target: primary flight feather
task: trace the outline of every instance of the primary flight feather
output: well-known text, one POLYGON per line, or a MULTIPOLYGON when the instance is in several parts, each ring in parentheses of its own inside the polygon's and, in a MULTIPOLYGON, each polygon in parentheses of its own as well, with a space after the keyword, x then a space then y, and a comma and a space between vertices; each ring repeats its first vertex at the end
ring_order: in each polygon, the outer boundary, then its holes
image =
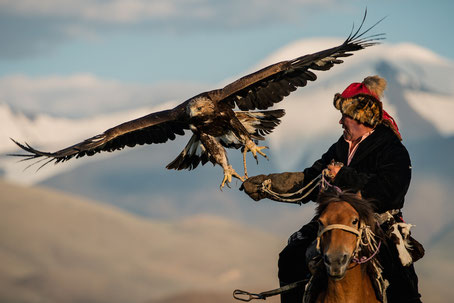
POLYGON ((184 135, 186 130, 192 131, 192 136, 182 152, 166 168, 171 169, 195 169, 199 163, 203 165, 209 161, 222 167, 224 175, 221 188, 235 177, 243 181, 244 177, 240 176, 229 163, 225 148, 242 148, 243 152, 245 178, 247 174, 245 155, 249 150, 257 161, 257 154, 267 157, 262 150, 266 147, 256 146, 257 140, 264 140, 264 136, 272 132, 285 114, 283 110, 265 110, 279 102, 299 87, 304 87, 308 81, 315 81, 317 78, 313 71, 327 71, 336 64, 344 63, 340 58, 351 56, 352 52, 360 50, 378 43, 383 34, 366 37, 363 36, 378 23, 363 32, 359 32, 365 20, 366 14, 358 30, 350 35, 341 45, 335 47, 274 64, 234 81, 223 88, 202 93, 187 100, 172 109, 156 112, 111 128, 102 133, 71 146, 55 152, 43 152, 32 147, 26 143, 22 144, 12 139, 19 146, 29 154, 14 154, 27 160, 40 159, 47 160, 43 165, 53 162, 57 163, 85 156, 90 156, 103 151, 110 152, 137 145, 163 143, 175 139, 176 135, 184 135), (236 106, 241 111, 233 111, 236 106))

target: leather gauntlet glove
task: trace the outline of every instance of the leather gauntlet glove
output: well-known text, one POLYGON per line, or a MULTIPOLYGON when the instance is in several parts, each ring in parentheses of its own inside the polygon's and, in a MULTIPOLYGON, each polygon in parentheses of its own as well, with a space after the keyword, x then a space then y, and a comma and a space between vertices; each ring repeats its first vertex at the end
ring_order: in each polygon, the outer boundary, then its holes
POLYGON ((296 191, 302 187, 304 176, 304 172, 285 172, 283 173, 278 173, 266 175, 259 175, 249 178, 241 184, 240 190, 244 190, 253 200, 258 201, 264 198, 275 200, 272 196, 262 191, 262 182, 270 178, 271 182, 271 188, 273 191, 281 194, 286 193, 290 193, 296 191))

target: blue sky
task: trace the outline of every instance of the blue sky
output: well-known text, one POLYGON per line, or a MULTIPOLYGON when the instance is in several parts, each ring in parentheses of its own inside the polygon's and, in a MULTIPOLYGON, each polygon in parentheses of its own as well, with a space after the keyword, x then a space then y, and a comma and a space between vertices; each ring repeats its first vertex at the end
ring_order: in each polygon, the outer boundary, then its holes
POLYGON ((346 37, 354 23, 358 25, 367 6, 368 11, 367 26, 386 16, 385 20, 377 26, 375 32, 385 32, 387 38, 384 43, 410 42, 423 46, 449 59, 454 60, 454 38, 450 32, 454 26, 452 15, 454 8, 454 0, 428 1, 415 0, 387 1, 275 0, 250 1, 246 0, 223 1, 219 0, 100 0, 96 1, 84 0, 77 1, 65 0, 0 0, 0 78, 15 75, 25 75, 30 77, 69 76, 76 74, 89 74, 98 78, 147 85, 178 81, 209 84, 214 85, 227 78, 242 74, 272 52, 295 40, 316 37, 346 37))

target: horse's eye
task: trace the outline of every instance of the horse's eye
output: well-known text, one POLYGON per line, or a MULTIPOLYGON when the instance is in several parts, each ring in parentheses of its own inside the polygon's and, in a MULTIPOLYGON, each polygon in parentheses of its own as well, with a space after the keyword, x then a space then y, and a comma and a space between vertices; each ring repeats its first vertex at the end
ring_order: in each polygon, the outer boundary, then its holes
POLYGON ((324 225, 322 221, 320 220, 318 220, 318 223, 320 227, 323 227, 324 225))
POLYGON ((359 221, 358 218, 355 218, 352 222, 353 225, 357 225, 359 221))

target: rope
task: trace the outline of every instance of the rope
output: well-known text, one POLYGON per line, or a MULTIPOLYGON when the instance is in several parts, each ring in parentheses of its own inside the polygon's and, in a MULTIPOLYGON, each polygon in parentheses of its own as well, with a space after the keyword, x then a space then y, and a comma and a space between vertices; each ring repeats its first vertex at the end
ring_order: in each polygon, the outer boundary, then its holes
POLYGON ((246 302, 256 299, 266 300, 267 297, 269 297, 277 295, 298 287, 307 283, 309 279, 304 279, 299 281, 288 284, 276 289, 271 290, 262 292, 257 294, 238 289, 233 292, 233 297, 238 300, 246 302))
POLYGON ((367 258, 364 256, 359 259, 355 257, 352 259, 355 263, 359 264, 363 264, 368 262, 369 261, 373 258, 374 258, 377 253, 378 253, 382 242, 380 241, 376 249, 372 255, 367 258))
POLYGON ((266 193, 272 196, 276 200, 282 202, 292 203, 296 203, 301 204, 301 200, 307 197, 312 193, 314 189, 320 186, 322 190, 327 190, 325 189, 331 188, 337 192, 343 191, 338 187, 334 185, 327 181, 327 177, 329 177, 329 169, 324 169, 319 175, 309 182, 306 186, 294 192, 288 193, 280 193, 276 192, 271 189, 271 179, 266 179, 262 184, 261 190, 266 193), (295 197, 297 195, 301 196, 295 197))
POLYGON ((322 172, 321 177, 321 186, 323 190, 328 190, 326 189, 331 188, 338 193, 341 193, 342 191, 338 186, 332 185, 329 181, 328 183, 326 176, 330 177, 330 174, 328 169, 324 169, 322 172))
POLYGON ((277 193, 271 189, 271 179, 268 179, 262 182, 261 190, 266 193, 270 195, 278 201, 282 202, 293 203, 297 202, 297 203, 301 204, 301 200, 305 198, 311 194, 313 190, 319 186, 322 182, 322 177, 323 173, 320 174, 312 180, 307 185, 300 189, 295 192, 289 193, 277 193), (289 198, 296 195, 300 195, 301 193, 302 195, 295 198, 289 198), (307 190, 306 194, 304 192, 307 190))

